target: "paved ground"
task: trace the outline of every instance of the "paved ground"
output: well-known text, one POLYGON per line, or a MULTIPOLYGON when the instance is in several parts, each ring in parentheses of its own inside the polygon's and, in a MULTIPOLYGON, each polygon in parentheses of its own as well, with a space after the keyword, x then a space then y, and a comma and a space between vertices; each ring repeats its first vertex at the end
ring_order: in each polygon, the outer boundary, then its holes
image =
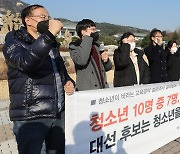
POLYGON ((5 101, 0 101, 0 154, 18 154, 16 140, 15 142, 15 138, 12 132, 12 123, 9 119, 9 115, 8 108, 9 101, 7 100, 3 100, 5 101))
MULTIPOLYGON (((12 123, 9 119, 9 114, 8 109, 9 101, 7 100, 3 100, 5 101, 0 101, 0 154, 18 154, 17 150, 17 146, 14 135, 13 136, 12 129, 12 123)), ((153 152, 150 154, 180 154, 180 138, 177 138, 177 139, 169 143, 153 152)))

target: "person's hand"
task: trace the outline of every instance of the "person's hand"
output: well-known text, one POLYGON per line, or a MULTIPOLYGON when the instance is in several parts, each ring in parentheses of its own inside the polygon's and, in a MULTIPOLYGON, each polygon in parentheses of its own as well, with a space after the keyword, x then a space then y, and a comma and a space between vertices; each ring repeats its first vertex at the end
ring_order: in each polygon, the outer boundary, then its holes
POLYGON ((63 27, 63 25, 61 21, 52 19, 50 20, 49 21, 49 30, 54 36, 60 32, 60 31, 63 27))
POLYGON ((64 91, 65 91, 67 95, 72 95, 74 92, 74 84, 70 81, 68 81, 64 86, 64 91))
POLYGON ((83 36, 90 36, 91 35, 91 31, 87 30, 83 30, 82 33, 83 36))
POLYGON ((121 41, 124 43, 128 43, 128 39, 126 38, 125 38, 121 41))
POLYGON ((101 53, 101 59, 104 61, 102 62, 107 62, 109 57, 107 52, 103 51, 105 52, 101 53))

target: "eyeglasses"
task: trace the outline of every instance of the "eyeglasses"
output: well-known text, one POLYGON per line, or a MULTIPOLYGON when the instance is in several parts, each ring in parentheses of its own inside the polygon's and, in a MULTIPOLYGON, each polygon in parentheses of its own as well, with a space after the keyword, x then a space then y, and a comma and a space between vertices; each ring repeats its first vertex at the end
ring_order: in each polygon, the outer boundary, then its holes
POLYGON ((163 36, 155 36, 153 37, 159 38, 163 38, 163 36))
POLYGON ((29 17, 38 17, 42 19, 47 20, 51 19, 51 17, 50 16, 42 15, 36 15, 32 16, 29 17))
POLYGON ((87 28, 87 30, 92 30, 90 31, 96 32, 98 30, 95 28, 87 28))

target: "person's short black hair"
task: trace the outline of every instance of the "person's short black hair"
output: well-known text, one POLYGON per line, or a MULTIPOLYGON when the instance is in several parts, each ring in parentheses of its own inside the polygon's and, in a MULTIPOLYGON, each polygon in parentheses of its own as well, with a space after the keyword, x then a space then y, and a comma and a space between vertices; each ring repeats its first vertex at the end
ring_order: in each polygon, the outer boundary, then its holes
POLYGON ((131 36, 135 37, 135 35, 133 33, 129 32, 125 32, 121 37, 119 43, 121 46, 123 44, 122 40, 125 38, 129 38, 129 36, 131 36))
POLYGON ((166 48, 169 49, 170 49, 175 42, 177 44, 176 40, 172 40, 168 42, 166 48))
POLYGON ((33 13, 32 12, 32 11, 38 8, 45 8, 43 6, 36 4, 34 5, 30 5, 23 9, 21 13, 21 17, 23 25, 26 27, 25 18, 33 13))
POLYGON ((150 33, 150 40, 152 41, 151 37, 153 37, 157 34, 155 33, 161 33, 162 34, 161 30, 157 29, 158 28, 153 28, 150 33))
POLYGON ((96 27, 95 23, 91 20, 89 19, 85 19, 81 20, 81 21, 77 23, 76 27, 76 31, 79 37, 81 38, 82 36, 81 30, 82 32, 82 30, 86 30, 87 28, 95 26, 96 27))

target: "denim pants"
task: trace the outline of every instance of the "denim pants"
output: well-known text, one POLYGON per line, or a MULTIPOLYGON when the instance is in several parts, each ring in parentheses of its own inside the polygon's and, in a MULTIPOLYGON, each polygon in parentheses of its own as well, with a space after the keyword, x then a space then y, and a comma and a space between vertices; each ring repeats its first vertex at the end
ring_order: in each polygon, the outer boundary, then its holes
POLYGON ((33 120, 23 121, 14 121, 13 131, 16 137, 16 139, 18 147, 19 154, 42 154, 42 147, 45 142, 45 146, 46 152, 48 154, 64 154, 65 152, 65 112, 63 111, 59 114, 58 118, 46 118, 33 120))

